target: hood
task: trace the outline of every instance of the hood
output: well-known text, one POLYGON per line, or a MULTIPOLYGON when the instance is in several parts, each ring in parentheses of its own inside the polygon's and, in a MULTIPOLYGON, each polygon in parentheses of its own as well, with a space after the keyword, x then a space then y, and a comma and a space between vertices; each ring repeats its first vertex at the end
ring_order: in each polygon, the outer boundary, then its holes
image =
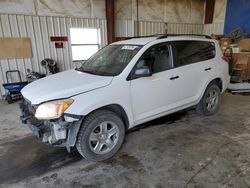
POLYGON ((104 87, 110 84, 113 78, 114 77, 99 76, 81 72, 74 70, 66 71, 52 75, 46 77, 33 82, 24 87, 21 91, 22 95, 27 99, 33 104, 38 104, 45 101, 58 99, 63 98, 67 98, 77 94, 104 87))

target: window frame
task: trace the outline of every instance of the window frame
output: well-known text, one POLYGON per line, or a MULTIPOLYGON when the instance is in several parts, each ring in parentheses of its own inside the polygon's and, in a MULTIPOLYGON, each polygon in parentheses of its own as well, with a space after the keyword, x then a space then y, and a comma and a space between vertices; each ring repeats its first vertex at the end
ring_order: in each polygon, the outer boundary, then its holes
MULTIPOLYGON (((98 48, 97 52, 98 51, 101 49, 101 39, 100 28, 83 27, 82 27, 73 27, 68 30, 75 29, 96 29, 97 31, 97 44, 95 43, 91 44, 87 43, 77 44, 72 44, 72 41, 70 41, 70 45, 71 51, 72 60, 73 64, 75 61, 76 63, 79 62, 84 62, 88 59, 82 60, 84 59, 80 60, 74 60, 73 57, 73 48, 71 47, 76 46, 97 46, 98 48)), ((70 34, 70 39, 71 37, 71 32, 69 32, 70 34)))
POLYGON ((174 65, 174 59, 172 49, 172 42, 166 41, 168 42, 163 42, 155 44, 147 48, 143 53, 138 59, 134 66, 131 70, 126 80, 128 81, 136 79, 139 79, 135 77, 134 74, 136 70, 136 67, 137 65, 145 54, 151 49, 157 46, 166 45, 167 45, 169 52, 169 59, 171 64, 171 68, 158 72, 152 72, 152 75, 160 73, 171 70, 171 69, 175 68, 174 65))

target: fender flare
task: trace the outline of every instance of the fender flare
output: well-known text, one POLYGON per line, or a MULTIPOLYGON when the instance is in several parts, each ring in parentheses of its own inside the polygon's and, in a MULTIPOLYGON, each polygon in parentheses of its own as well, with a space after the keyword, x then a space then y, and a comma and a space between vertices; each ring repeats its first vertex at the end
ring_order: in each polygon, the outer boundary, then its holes
POLYGON ((76 143, 78 133, 80 129, 82 122, 84 118, 84 117, 79 120, 75 122, 73 122, 70 126, 69 128, 68 126, 68 135, 66 145, 67 150, 70 154, 71 150, 71 147, 74 147, 76 143))

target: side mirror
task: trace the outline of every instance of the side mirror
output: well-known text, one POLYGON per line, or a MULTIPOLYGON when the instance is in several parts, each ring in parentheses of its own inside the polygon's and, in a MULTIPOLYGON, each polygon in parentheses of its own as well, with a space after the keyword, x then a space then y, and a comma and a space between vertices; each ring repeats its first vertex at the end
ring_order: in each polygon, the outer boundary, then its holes
POLYGON ((147 66, 143 66, 137 69, 136 70, 134 75, 136 78, 143 77, 148 77, 152 75, 152 73, 151 69, 147 66))

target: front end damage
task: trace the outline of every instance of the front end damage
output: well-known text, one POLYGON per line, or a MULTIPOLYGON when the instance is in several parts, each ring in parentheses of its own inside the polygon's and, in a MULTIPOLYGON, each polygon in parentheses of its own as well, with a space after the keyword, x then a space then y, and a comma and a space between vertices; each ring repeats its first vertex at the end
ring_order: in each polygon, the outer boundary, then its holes
POLYGON ((35 114, 37 107, 36 105, 32 105, 28 100, 23 99, 21 103, 20 104, 21 114, 20 118, 21 118, 22 123, 29 125, 28 126, 31 130, 33 134, 34 135, 38 137, 42 142, 55 146, 63 147, 67 147, 67 149, 70 153, 70 148, 74 146, 76 142, 77 136, 83 117, 81 116, 70 114, 63 114, 60 118, 51 120, 38 120, 35 116, 35 114))

